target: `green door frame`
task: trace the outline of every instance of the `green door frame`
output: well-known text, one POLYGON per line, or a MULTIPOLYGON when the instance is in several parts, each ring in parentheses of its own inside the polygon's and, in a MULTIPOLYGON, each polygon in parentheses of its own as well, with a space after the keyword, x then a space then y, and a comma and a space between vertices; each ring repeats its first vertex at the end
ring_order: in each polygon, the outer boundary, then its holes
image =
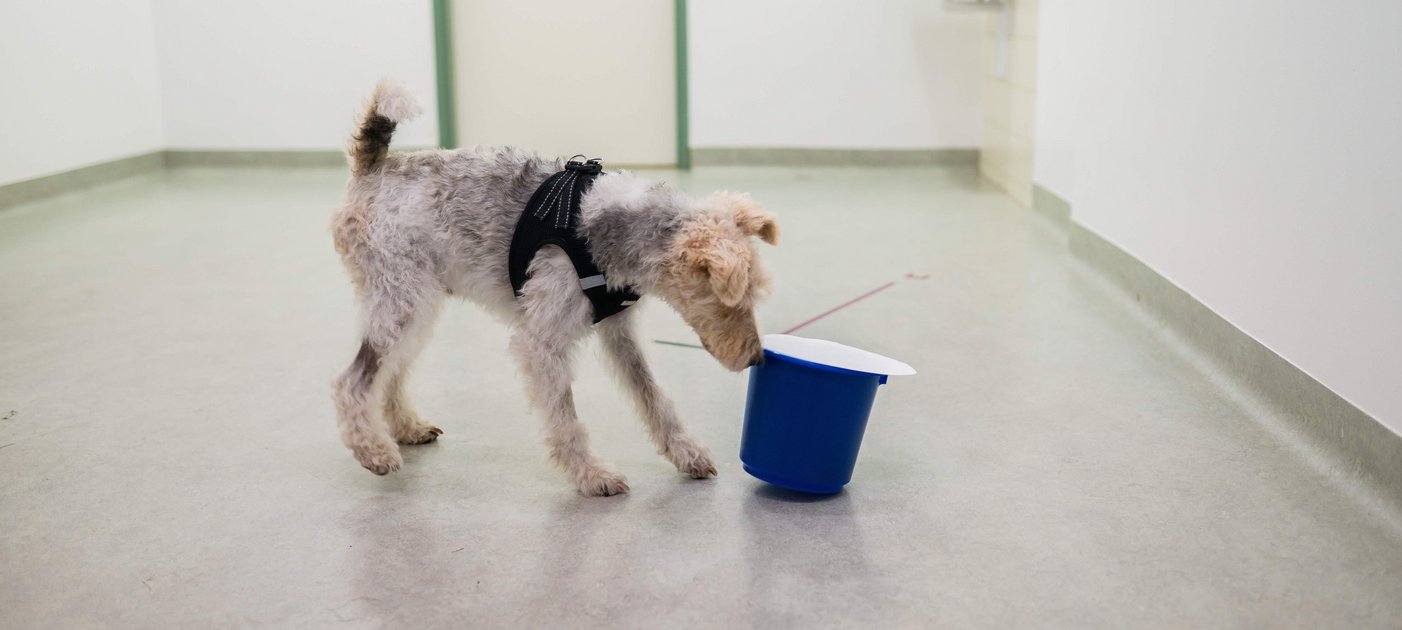
POLYGON ((450 0, 432 0, 433 18, 439 139, 440 148, 452 149, 457 147, 455 92, 453 72, 453 57, 450 0))
MULTIPOLYGON (((458 144, 456 119, 451 18, 451 0, 432 0, 439 137, 439 146, 446 149, 456 148, 458 144)), ((689 96, 687 22, 687 0, 674 0, 676 125, 677 143, 676 165, 681 169, 691 169, 691 153, 689 141, 689 96)))
POLYGON ((689 140, 689 102, 687 0, 674 0, 675 52, 674 56, 675 62, 677 168, 686 170, 691 168, 691 154, 689 140))

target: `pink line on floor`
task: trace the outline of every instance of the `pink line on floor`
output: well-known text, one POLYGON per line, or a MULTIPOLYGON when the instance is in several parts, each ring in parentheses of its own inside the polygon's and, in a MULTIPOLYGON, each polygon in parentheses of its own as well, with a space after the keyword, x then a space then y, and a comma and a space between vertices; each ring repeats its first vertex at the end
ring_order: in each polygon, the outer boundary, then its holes
POLYGON ((896 282, 892 281, 885 284, 822 313, 784 331, 783 334, 789 334, 847 307, 893 286, 896 282))

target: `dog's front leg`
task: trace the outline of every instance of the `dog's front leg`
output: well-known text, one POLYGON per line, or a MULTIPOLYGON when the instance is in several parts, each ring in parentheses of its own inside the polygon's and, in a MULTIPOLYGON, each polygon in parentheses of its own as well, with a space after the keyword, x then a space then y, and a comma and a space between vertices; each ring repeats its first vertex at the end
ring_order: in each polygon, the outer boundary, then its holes
POLYGON ((716 476, 717 471, 708 450, 687 433, 677 415, 674 404, 658 385, 633 334, 632 311, 625 311, 601 322, 599 326, 600 339, 620 383, 631 393, 647 431, 661 454, 674 464, 678 470, 698 479, 716 476))
POLYGON ((547 443, 551 459, 567 473, 581 493, 590 496, 607 496, 625 492, 629 489, 623 476, 599 461, 590 450, 587 430, 578 418, 571 390, 573 376, 570 364, 570 352, 590 332, 591 306, 580 290, 577 276, 567 257, 553 248, 542 249, 530 267, 531 279, 525 284, 520 301, 522 313, 511 341, 511 348, 523 371, 532 407, 543 416, 547 443))
POLYGON ((629 489, 623 476, 601 463, 590 450, 588 432, 577 416, 571 389, 572 376, 569 364, 568 348, 553 347, 549 342, 521 328, 512 337, 512 347, 525 374, 530 400, 534 409, 544 416, 546 439, 551 459, 568 474, 581 493, 590 496, 607 496, 625 492, 629 489))

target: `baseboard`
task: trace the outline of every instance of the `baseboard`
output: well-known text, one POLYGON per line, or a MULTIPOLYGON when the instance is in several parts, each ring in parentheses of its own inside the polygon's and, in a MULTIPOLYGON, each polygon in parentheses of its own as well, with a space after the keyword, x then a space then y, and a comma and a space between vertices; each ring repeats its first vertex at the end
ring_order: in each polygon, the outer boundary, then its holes
POLYGON ((1285 426, 1304 448, 1335 475, 1366 489, 1366 494, 1385 500, 1393 510, 1402 508, 1402 437, 1231 323, 1140 260, 1070 218, 1072 205, 1044 188, 1034 188, 1035 209, 1065 228, 1070 252, 1130 296, 1236 387, 1275 416, 1283 419, 1285 426))
MULTIPOLYGON (((224 150, 168 149, 110 161, 47 176, 0 186, 0 209, 49 196, 163 169, 206 167, 347 168, 345 153, 337 149, 287 150, 224 150)), ((974 166, 979 158, 977 149, 879 150, 853 149, 761 148, 699 148, 692 151, 694 165, 801 166, 974 166)), ((611 168, 648 169, 673 169, 675 164, 638 164, 610 163, 611 168)), ((427 149, 432 147, 409 147, 398 150, 406 152, 427 149)))
POLYGON ((333 149, 317 150, 196 150, 177 149, 164 151, 166 166, 171 168, 196 167, 347 167, 347 158, 343 151, 333 149))
POLYGON ((0 209, 5 209, 19 204, 70 191, 110 182, 133 176, 161 170, 165 165, 163 151, 154 151, 146 153, 108 161, 63 172, 7 184, 0 187, 0 209))
MULTIPOLYGON (((166 166, 171 168, 194 167, 264 167, 349 168, 344 151, 334 149, 318 150, 194 150, 165 150, 166 166)), ((675 163, 634 163, 608 162, 608 169, 676 169, 675 163)), ((395 146, 394 153, 405 153, 426 150, 436 150, 437 147, 395 146)))
MULTIPOLYGON (((348 168, 345 153, 336 149, 314 150, 194 150, 176 149, 151 152, 83 167, 55 174, 17 182, 0 186, 0 210, 23 203, 62 193, 81 189, 147 173, 169 169, 191 167, 263 167, 286 168, 348 168)), ((408 147, 400 150, 409 151, 427 149, 432 147, 408 147)))
POLYGON ((978 157, 978 149, 924 149, 902 150, 872 149, 788 148, 735 148, 710 147, 692 149, 692 165, 697 166, 865 166, 878 167, 883 166, 976 165, 978 157))
POLYGON ((1032 191, 1033 209, 1063 228, 1068 227, 1070 223, 1070 204, 1055 194, 1039 185, 1034 184, 1032 191))

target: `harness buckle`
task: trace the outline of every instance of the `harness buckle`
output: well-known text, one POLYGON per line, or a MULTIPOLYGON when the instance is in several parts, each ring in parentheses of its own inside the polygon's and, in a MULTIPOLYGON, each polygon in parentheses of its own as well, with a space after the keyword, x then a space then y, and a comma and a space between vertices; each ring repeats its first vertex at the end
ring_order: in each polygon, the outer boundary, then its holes
POLYGON ((574 159, 574 157, 584 157, 580 155, 571 157, 569 161, 565 164, 565 169, 571 171, 580 172, 586 174, 597 174, 601 172, 603 167, 601 160, 597 158, 588 160, 581 162, 574 159))

